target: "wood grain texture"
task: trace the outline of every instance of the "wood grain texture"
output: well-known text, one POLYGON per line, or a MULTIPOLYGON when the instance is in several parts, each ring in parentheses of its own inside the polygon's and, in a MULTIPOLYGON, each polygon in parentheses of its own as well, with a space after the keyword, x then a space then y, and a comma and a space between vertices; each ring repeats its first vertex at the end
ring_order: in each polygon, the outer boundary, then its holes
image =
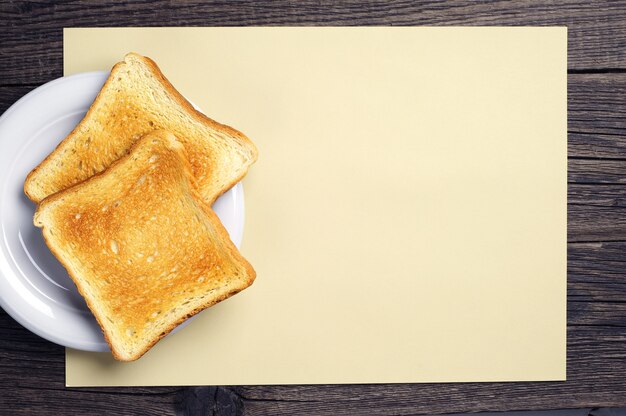
POLYGON ((626 158, 626 73, 611 73, 607 74, 568 74, 568 125, 569 157, 604 158, 626 158))
POLYGON ((135 2, 40 1, 35 2, 13 1, 0 3, 0 113, 34 87, 62 75, 62 27, 109 26, 325 25, 567 25, 569 29, 568 128, 569 169, 568 210, 568 382, 286 386, 118 388, 64 388, 64 349, 33 335, 0 310, 0 414, 83 414, 174 415, 407 415, 523 409, 545 409, 626 405, 626 190, 626 1, 569 1, 559 2, 509 1, 477 2, 468 0, 449 2, 395 0, 361 2, 324 0, 240 2, 142 0, 135 2))
MULTIPOLYGON (((572 201, 568 206, 568 233, 570 242, 591 242, 626 241, 626 223, 624 202, 626 198, 626 187, 620 186, 576 185, 569 185, 568 193, 572 201)), ((626 250, 621 253, 626 258, 626 250)))
POLYGON ((574 159, 570 158, 568 162, 568 182, 572 183, 589 184, 626 184, 626 159, 609 160, 605 159, 574 159))
POLYGON ((34 2, 12 1, 0 4, 0 41, 3 56, 7 58, 19 55, 20 59, 4 59, 0 69, 0 80, 3 84, 38 83, 61 76, 62 44, 62 26, 221 26, 244 25, 436 25, 566 25, 569 29, 569 68, 578 71, 605 69, 626 69, 626 54, 623 43, 623 35, 626 31, 626 9, 624 1, 597 1, 571 0, 558 2, 546 1, 506 1, 480 2, 468 0, 443 3, 434 1, 417 2, 408 0, 376 1, 363 2, 355 0, 337 2, 329 0, 245 1, 238 2, 145 0, 130 2, 92 2, 76 0, 63 2, 41 1, 34 2))
POLYGON ((172 414, 176 394, 181 388, 88 389, 65 389, 64 370, 64 349, 29 332, 8 316, 4 311, 0 311, 0 415, 70 414, 72 410, 81 410, 75 414, 95 415, 112 414, 147 415, 172 414))
MULTIPOLYGON (((568 407, 591 407, 623 405, 624 382, 623 375, 626 371, 626 328, 623 322, 626 311, 620 308, 621 323, 606 322, 607 316, 601 311, 604 305, 591 302, 570 302, 568 333, 568 382, 516 383, 414 384, 356 385, 208 387, 170 388, 93 388, 71 389, 63 388, 63 349, 46 342, 31 334, 0 312, 0 327, 3 332, 11 335, 0 344, 0 366, 3 376, 0 380, 0 408, 15 414, 68 414, 80 408, 81 414, 205 414, 228 415, 357 415, 361 414, 382 415, 405 415, 446 412, 568 407), (592 313, 584 313, 589 307, 594 308, 592 313)), ((591 245, 591 251, 584 250, 587 245, 581 245, 585 255, 597 260, 597 245, 591 245)))
MULTIPOLYGON (((614 315, 612 309, 605 313, 603 319, 613 322, 620 326, 626 326, 626 317, 620 308, 626 304, 626 242, 596 242, 592 243, 569 243, 568 248, 568 307, 574 303, 579 303, 579 306, 570 306, 580 311, 581 305, 592 305, 596 303, 604 305, 623 305, 616 307, 614 315)), ((582 322, 588 324, 594 321, 590 320, 585 321, 586 316, 573 315, 569 313, 570 325, 582 322)), ((595 322, 599 325, 603 324, 600 320, 595 322)))
MULTIPOLYGON (((568 74, 568 148, 570 158, 591 159, 587 161, 570 161, 570 182, 601 180, 605 184, 615 180, 624 182, 625 178, 620 174, 612 179, 608 176, 597 178, 593 171, 603 172, 603 168, 596 159, 626 159, 626 73, 609 73, 605 74, 568 74)), ((0 78, 0 112, 3 112, 18 99, 39 85, 38 83, 3 86, 0 78)), ((623 173, 623 164, 613 163, 623 173)), ((41 83, 52 80, 48 78, 41 83)))

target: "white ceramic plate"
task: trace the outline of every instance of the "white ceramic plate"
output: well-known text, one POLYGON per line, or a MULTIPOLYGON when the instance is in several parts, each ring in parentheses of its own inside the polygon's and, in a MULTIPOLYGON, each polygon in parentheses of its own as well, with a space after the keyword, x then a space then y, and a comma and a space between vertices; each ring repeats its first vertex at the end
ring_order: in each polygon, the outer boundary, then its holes
MULTIPOLYGON (((108 72, 90 72, 57 79, 34 90, 19 100, 0 117, 0 306, 23 326, 42 337, 61 345, 77 349, 92 351, 108 351, 109 348, 97 323, 65 270, 51 253, 45 244, 40 230, 33 225, 34 204, 22 193, 25 176, 46 157, 56 146, 81 120, 108 76, 108 72)), ((239 246, 242 237, 244 212, 243 191, 242 184, 238 184, 217 200, 213 207, 225 226, 235 244, 239 246)))

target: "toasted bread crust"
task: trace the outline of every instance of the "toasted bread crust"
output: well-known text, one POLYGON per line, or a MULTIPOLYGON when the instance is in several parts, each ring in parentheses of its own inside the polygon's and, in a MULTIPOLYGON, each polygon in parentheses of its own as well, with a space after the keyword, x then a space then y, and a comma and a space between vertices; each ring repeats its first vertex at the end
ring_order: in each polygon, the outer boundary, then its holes
POLYGON ((28 174, 24 184, 24 193, 35 202, 39 202, 51 194, 76 184, 105 169, 115 160, 125 154, 139 137, 149 132, 145 126, 138 127, 137 118, 147 117, 145 108, 134 113, 119 100, 111 99, 115 94, 126 93, 127 103, 135 99, 138 108, 150 100, 146 97, 152 85, 133 85, 129 87, 124 85, 124 70, 138 62, 141 70, 146 69, 149 78, 145 84, 155 83, 164 92, 164 96, 176 105, 160 103, 155 106, 164 112, 180 110, 180 118, 188 117, 198 124, 192 127, 181 127, 184 121, 155 116, 157 123, 152 119, 148 120, 152 129, 183 130, 194 130, 195 134, 186 133, 184 137, 193 163, 192 170, 198 181, 199 191, 206 203, 211 204, 222 194, 246 175, 250 165, 256 161, 258 154, 256 147, 244 134, 229 126, 216 122, 195 109, 172 85, 152 59, 130 52, 122 62, 115 64, 107 80, 83 119, 72 131, 43 161, 28 174), (109 131, 129 135, 110 149, 102 148, 109 142, 103 135, 109 131), (118 123, 111 129, 112 120, 135 117, 133 124, 122 126, 118 123), (95 149, 87 151, 84 142, 93 140, 95 149), (109 109, 110 113, 103 115, 102 107, 119 105, 119 108, 109 109), (135 98, 134 89, 140 90, 141 98, 135 98), (231 161, 239 157, 237 164, 231 161), (97 154, 99 147, 103 153, 97 154), (169 109, 178 106, 176 110, 169 109))
MULTIPOLYGON (((203 200, 197 189, 184 149, 169 132, 157 131, 147 135, 135 144, 127 155, 114 162, 107 170, 87 180, 44 199, 35 212, 34 225, 43 228, 43 235, 47 245, 64 266, 99 323, 116 359, 124 361, 136 360, 184 320, 248 287, 255 279, 255 271, 235 247, 217 216, 203 200), (210 261, 195 261, 201 272, 182 264, 186 258, 169 257, 156 269, 151 269, 148 265, 137 268, 128 267, 129 274, 120 279, 114 270, 108 275, 108 268, 116 268, 118 264, 137 259, 123 251, 122 242, 115 244, 113 254, 100 255, 100 250, 107 251, 109 240, 118 238, 113 230, 97 228, 104 211, 99 205, 110 206, 113 199, 124 210, 127 202, 130 208, 124 214, 132 215, 155 208, 149 204, 137 207, 137 200, 129 196, 136 184, 152 183, 152 179, 158 180, 145 197, 158 200, 160 207, 167 204, 165 216, 173 209, 172 203, 188 197, 196 215, 202 215, 199 224, 214 234, 195 233, 198 237, 182 244, 191 245, 184 248, 195 255, 209 253, 210 261), (137 328, 147 320, 150 309, 145 303, 134 309, 128 306, 142 296, 141 275, 164 268, 180 268, 189 273, 176 278, 177 286, 186 287, 201 298, 196 304, 190 301, 190 294, 177 297, 176 301, 158 303, 157 308, 166 308, 170 305, 189 305, 158 327, 158 331, 146 330, 143 338, 133 347, 128 334, 124 335, 124 326, 137 328), (123 307, 121 318, 123 325, 111 321, 107 314, 110 305, 123 307), (206 276, 213 276, 218 280, 212 283, 208 277, 202 289, 195 290, 198 272, 203 284, 206 276), (68 218, 81 219, 81 212, 88 222, 73 227, 68 218), (165 160, 158 166, 146 168, 153 158, 165 160), (102 282, 110 277, 120 288, 111 288, 102 282), (87 270, 79 261, 93 262, 95 270, 87 270), (104 247, 95 242, 94 235, 105 238, 104 247), (220 286, 210 286, 220 282, 220 278, 229 282, 220 286), (237 275, 219 274, 222 269, 237 275), (171 184, 179 184, 170 195, 171 184), (123 316, 131 312, 136 316, 123 316), (151 157, 146 160, 148 150, 151 157), (72 250, 72 244, 79 247, 72 250)), ((149 295, 165 297, 171 295, 164 287, 162 279, 152 277, 149 295)), ((166 221, 174 231, 195 231, 166 221)), ((184 216, 189 212, 180 207, 174 214, 184 216)), ((146 244, 152 235, 148 234, 140 244, 146 244)), ((164 214, 157 210, 156 215, 164 214)), ((193 258, 186 263, 198 260, 193 258)))

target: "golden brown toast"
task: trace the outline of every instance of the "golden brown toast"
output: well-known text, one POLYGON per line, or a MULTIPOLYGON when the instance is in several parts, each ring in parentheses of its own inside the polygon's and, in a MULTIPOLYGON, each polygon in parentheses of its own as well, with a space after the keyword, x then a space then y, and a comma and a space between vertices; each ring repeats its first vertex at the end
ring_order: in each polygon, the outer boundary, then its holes
POLYGON ((185 319, 249 286, 256 276, 253 268, 239 253, 216 215, 198 192, 184 148, 172 133, 160 130, 144 136, 133 146, 128 154, 112 164, 108 169, 75 186, 54 194, 42 201, 35 214, 34 224, 42 229, 47 245, 66 268, 98 321, 116 359, 126 361, 135 360, 185 319))
POLYGON ((257 151, 254 145, 245 135, 230 127, 217 123, 196 110, 170 83, 151 59, 131 53, 113 67, 110 75, 84 118, 47 158, 29 174, 25 182, 24 191, 31 200, 38 202, 50 195, 82 181, 105 169, 120 157, 126 154, 135 141, 147 133, 159 129, 171 131, 181 140, 186 149, 192 171, 196 179, 199 191, 205 201, 210 204, 220 195, 231 187, 245 175, 249 167, 257 159, 257 151))

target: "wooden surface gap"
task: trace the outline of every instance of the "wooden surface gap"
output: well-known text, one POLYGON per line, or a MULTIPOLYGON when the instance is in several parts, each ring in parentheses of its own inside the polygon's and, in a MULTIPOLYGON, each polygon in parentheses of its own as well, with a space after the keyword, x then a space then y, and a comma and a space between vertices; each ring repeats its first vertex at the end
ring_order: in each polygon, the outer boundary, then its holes
POLYGON ((576 69, 568 69, 568 74, 622 74, 626 73, 626 68, 580 68, 576 69))

